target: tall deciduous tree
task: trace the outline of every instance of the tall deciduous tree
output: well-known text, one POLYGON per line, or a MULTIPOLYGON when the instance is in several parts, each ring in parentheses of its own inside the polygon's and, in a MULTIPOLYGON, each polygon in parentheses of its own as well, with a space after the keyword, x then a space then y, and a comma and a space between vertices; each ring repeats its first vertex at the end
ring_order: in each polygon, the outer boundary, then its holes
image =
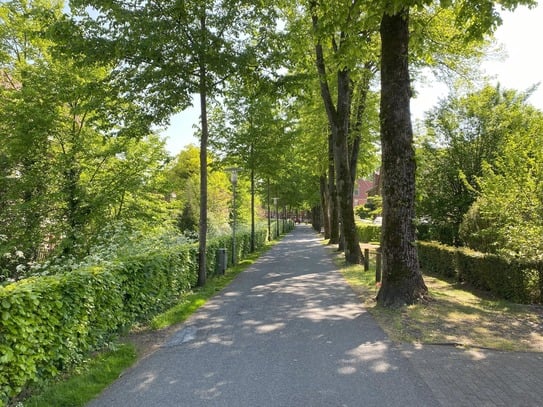
POLYGON ((81 8, 90 5, 97 10, 97 15, 87 14, 86 30, 92 29, 99 51, 103 43, 118 56, 117 71, 117 83, 146 109, 151 121, 159 122, 165 120, 171 113, 187 108, 192 93, 200 94, 201 127, 200 140, 200 205, 199 228, 199 268, 198 285, 204 285, 206 278, 207 204, 207 187, 208 167, 207 156, 209 132, 208 117, 208 98, 217 96, 223 81, 244 63, 239 63, 250 33, 245 34, 247 27, 262 15, 256 5, 244 0, 186 1, 142 2, 129 3, 121 1, 97 0, 79 0, 72 2, 81 8))
POLYGON ((311 0, 309 7, 315 39, 314 49, 317 69, 319 77, 321 93, 329 123, 335 175, 344 245, 345 259, 351 263, 360 263, 362 256, 356 230, 353 205, 354 180, 356 179, 356 166, 360 144, 360 130, 367 105, 366 101, 372 76, 376 64, 371 51, 374 46, 373 38, 376 33, 375 27, 371 28, 371 22, 361 10, 362 2, 340 2, 334 5, 342 11, 332 17, 328 13, 330 5, 311 0), (332 71, 335 77, 336 98, 333 97, 330 78, 332 71), (330 52, 333 59, 331 66, 327 64, 326 49, 330 52), (331 43, 327 49, 324 45, 325 41, 331 43), (358 63, 355 62, 354 54, 358 56, 358 63), (355 97, 357 102, 352 104, 355 97))
POLYGON ((426 295, 428 291, 419 269, 417 251, 415 244, 414 206, 415 190, 415 160, 410 112, 410 102, 411 93, 408 64, 409 25, 408 20, 409 10, 405 8, 400 12, 391 15, 385 12, 381 24, 381 120, 382 171, 383 215, 381 246, 383 257, 383 281, 377 297, 378 303, 387 306, 410 304, 416 302, 426 295))
MULTIPOLYGON (((383 262, 383 282, 377 297, 378 303, 385 306, 396 306, 413 303, 426 296, 427 290, 419 269, 415 245, 414 207, 415 181, 415 166, 410 115, 410 99, 411 95, 409 71, 409 8, 416 5, 423 7, 427 2, 400 1, 387 3, 381 21, 381 134, 383 154, 383 219, 382 240, 383 262)), ((457 24, 464 27, 466 42, 480 38, 498 25, 501 21, 494 8, 496 3, 485 1, 471 2, 443 2, 444 6, 452 7, 456 10, 457 24)), ((513 10, 518 3, 533 4, 533 2, 507 1, 499 4, 513 10)))
POLYGON ((0 98, 1 172, 7 176, 0 183, 0 223, 2 227, 2 250, 24 252, 25 262, 31 262, 54 248, 62 248, 64 253, 76 256, 85 254, 100 233, 109 224, 120 219, 131 221, 134 216, 164 218, 159 215, 163 198, 155 177, 166 157, 162 142, 148 133, 139 133, 141 142, 125 137, 129 133, 134 134, 139 127, 136 114, 137 108, 128 100, 116 94, 106 80, 108 70, 107 66, 95 64, 81 64, 78 58, 54 52, 56 44, 47 34, 46 28, 61 19, 62 6, 60 2, 39 1, 35 2, 15 1, 0 4, 1 33, 0 48, 3 52, 0 62, 0 98), (141 194, 154 205, 141 205, 141 194))
POLYGON ((484 161, 492 166, 497 158, 503 154, 504 143, 509 134, 517 132, 520 126, 528 126, 520 113, 523 102, 527 96, 495 87, 487 86, 479 91, 469 93, 463 96, 451 95, 428 114, 426 120, 427 135, 420 151, 421 165, 418 178, 419 198, 418 211, 420 216, 425 216, 430 222, 430 237, 448 244, 461 244, 458 234, 460 225, 467 211, 476 198, 478 190, 477 178, 481 176, 484 161))

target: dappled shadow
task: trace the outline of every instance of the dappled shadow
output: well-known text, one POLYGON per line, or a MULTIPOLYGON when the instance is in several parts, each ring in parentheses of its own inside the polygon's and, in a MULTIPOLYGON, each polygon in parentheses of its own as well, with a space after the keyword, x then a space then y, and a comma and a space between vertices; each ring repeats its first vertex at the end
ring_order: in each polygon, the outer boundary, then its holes
POLYGON ((403 355, 407 357, 430 388, 437 390, 435 393, 442 406, 476 405, 540 406, 543 395, 543 377, 540 373, 543 368, 543 355, 519 352, 502 352, 477 348, 467 348, 456 346, 429 345, 425 344, 411 345, 405 344, 401 346, 403 355))
POLYGON ((443 280, 441 277, 425 276, 426 282, 431 291, 436 286, 433 301, 417 310, 418 317, 411 319, 408 312, 402 313, 402 325, 405 331, 413 341, 420 341, 426 343, 450 343, 482 347, 539 352, 543 352, 543 315, 538 307, 513 304, 503 301, 493 301, 468 292, 456 291, 457 287, 454 281, 443 280))
MULTIPOLYGON (((239 275, 229 287, 212 299, 186 322, 181 330, 175 333, 160 351, 140 363, 140 367, 124 377, 117 386, 122 387, 125 405, 261 406, 398 405, 433 405, 430 389, 411 380, 410 365, 390 344, 385 335, 361 305, 352 290, 347 286, 315 234, 308 229, 299 227, 295 232, 287 236, 247 270, 239 275), (393 393, 387 388, 397 388, 393 393)), ((95 406, 109 404, 114 397, 111 389, 95 406)))

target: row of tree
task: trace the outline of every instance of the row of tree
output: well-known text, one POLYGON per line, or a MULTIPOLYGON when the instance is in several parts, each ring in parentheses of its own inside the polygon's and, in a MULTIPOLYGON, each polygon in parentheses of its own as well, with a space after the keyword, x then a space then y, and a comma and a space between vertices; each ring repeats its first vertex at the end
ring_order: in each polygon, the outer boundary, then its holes
MULTIPOLYGON (((271 197, 279 198, 283 206, 322 206, 325 234, 331 243, 341 243, 347 262, 361 263, 352 200, 354 181, 360 173, 373 171, 377 165, 376 153, 380 148, 383 201, 383 283, 377 299, 383 306, 416 302, 428 293, 419 271, 415 245, 415 155, 409 104, 412 92, 410 75, 426 67, 451 78, 471 76, 467 68, 485 52, 486 39, 500 22, 497 6, 512 10, 519 4, 534 4, 532 0, 495 1, 392 1, 379 4, 362 0, 274 2, 245 0, 130 2, 111 0, 72 0, 69 11, 61 2, 20 0, 3 3, 1 32, 2 93, 13 101, 2 104, 2 131, 12 140, 2 157, 6 160, 5 181, 24 185, 25 176, 36 182, 11 196, 6 191, 1 197, 9 208, 27 208, 27 212, 9 236, 52 224, 59 229, 36 238, 34 243, 60 237, 68 251, 89 240, 80 234, 97 212, 105 214, 94 223, 103 226, 110 218, 126 213, 128 176, 117 177, 124 165, 155 200, 145 198, 144 210, 152 212, 164 206, 173 190, 170 178, 158 183, 164 159, 162 146, 149 129, 165 123, 171 114, 187 108, 194 93, 199 94, 201 114, 198 182, 193 181, 193 192, 183 188, 181 221, 186 230, 194 226, 194 201, 198 201, 198 229, 199 253, 206 252, 210 205, 208 185, 216 183, 210 177, 209 148, 214 150, 222 166, 243 167, 249 186, 254 226, 255 198, 259 190, 269 212, 271 197), (46 197, 45 189, 60 202, 40 216, 28 203, 46 197), (39 179, 58 159, 55 182, 39 179), (150 157, 150 150, 159 155, 139 165, 128 161, 150 157), (105 197, 97 193, 118 186, 118 194, 105 197), (85 183, 103 181, 104 186, 93 189, 85 183), (131 148, 149 151, 131 153, 131 148)), ((199 284, 205 284, 205 256, 199 256, 199 284)), ((183 172, 188 168, 181 163, 174 171, 183 172)))

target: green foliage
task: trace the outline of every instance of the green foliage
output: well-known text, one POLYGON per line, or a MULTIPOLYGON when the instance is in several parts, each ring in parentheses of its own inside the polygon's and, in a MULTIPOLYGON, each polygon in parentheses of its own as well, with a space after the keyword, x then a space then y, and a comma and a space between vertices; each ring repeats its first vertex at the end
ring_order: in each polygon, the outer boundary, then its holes
POLYGON ((379 242, 381 235, 381 225, 366 223, 357 222, 356 224, 357 232, 359 237, 359 241, 362 243, 375 242, 379 242))
MULTIPOLYGON (((199 158, 199 148, 191 145, 183 149, 171 163, 164 173, 168 184, 175 195, 176 206, 183 209, 177 216, 176 225, 185 235, 196 237, 198 228, 200 199, 199 158)), ((214 168, 218 165, 216 154, 208 153, 208 161, 212 169, 208 175, 208 204, 207 208, 208 224, 208 233, 211 238, 231 233, 231 229, 232 207, 232 185, 226 172, 214 168)), ((237 226, 249 224, 250 214, 250 200, 249 183, 244 175, 246 171, 241 171, 236 188, 236 204, 237 226)))
POLYGON ((540 260, 543 256, 543 243, 541 239, 543 232, 543 153, 541 147, 543 143, 543 113, 529 106, 523 106, 522 115, 517 116, 518 124, 516 131, 508 135, 505 141, 502 155, 497 158, 493 166, 484 165, 481 177, 477 179, 480 192, 476 200, 464 217, 460 230, 461 236, 468 246, 479 251, 495 253, 511 257, 519 257, 540 260))
POLYGON ((2 318, 0 326, 0 351, 3 356, 0 359, 0 400, 6 400, 20 392, 27 383, 37 381, 41 378, 56 376, 60 370, 70 367, 80 362, 85 353, 106 342, 114 331, 126 322, 122 312, 122 298, 119 280, 111 273, 97 267, 84 269, 64 275, 31 278, 0 288, 0 302, 2 306, 2 318))
MULTIPOLYGON (((196 285, 198 265, 197 260, 197 246, 168 235, 160 235, 154 238, 148 237, 140 240, 135 236, 115 249, 108 259, 93 257, 68 272, 47 276, 33 277, 0 287, 0 404, 15 396, 28 384, 56 376, 59 372, 79 364, 88 352, 99 348, 110 341, 120 330, 138 321, 146 320, 174 304, 182 295, 196 285)), ((207 253, 208 276, 215 273, 217 248, 232 248, 232 235, 210 240, 207 253)), ((250 232, 242 229, 236 236, 237 260, 245 258, 250 252, 250 232)), ((263 224, 257 228, 255 247, 262 248, 267 241, 267 225, 263 224)), ((293 222, 285 222, 285 232, 293 227, 293 222)), ((229 265, 233 264, 229 255, 229 265)))
POLYGON ((3 234, 0 245, 0 281, 23 277, 32 263, 50 255, 52 251, 80 258, 85 255, 106 226, 121 220, 135 228, 153 223, 169 221, 169 208, 164 199, 166 192, 159 174, 166 159, 163 142, 150 132, 147 118, 141 115, 140 107, 112 86, 107 77, 111 71, 110 61, 88 64, 82 63, 83 55, 58 52, 59 38, 49 32, 64 20, 62 1, 46 0, 34 2, 18 1, 0 3, 0 10, 0 48, 7 53, 0 63, 0 135, 3 141, 0 146, 0 228, 3 234), (24 253, 24 263, 3 260, 5 254, 24 253))
POLYGON ((483 175, 484 164, 491 169, 496 168, 498 161, 512 151, 507 151, 507 141, 519 135, 530 137, 537 133, 525 130, 536 125, 533 109, 527 106, 526 102, 529 92, 518 92, 495 87, 487 86, 482 89, 464 96, 452 95, 429 114, 426 121, 427 135, 418 153, 417 189, 418 193, 417 212, 418 216, 429 220, 429 228, 430 238, 449 244, 460 244, 459 229, 465 215, 477 197, 481 189, 478 179, 483 175))
POLYGON ((421 241, 417 242, 419 263, 422 269, 447 277, 456 277, 455 258, 456 248, 435 242, 424 242, 421 241))
POLYGON ((366 203, 355 208, 355 214, 359 216, 362 219, 373 219, 378 216, 382 216, 382 197, 374 195, 375 196, 369 196, 366 203))
POLYGON ((493 254, 484 254, 464 249, 457 251, 456 263, 458 268, 458 280, 468 282, 476 287, 493 292, 500 297, 521 303, 541 302, 543 300, 541 291, 543 275, 543 264, 539 262, 531 262, 520 259, 509 259, 493 254))
POLYGON ((483 253, 464 248, 455 248, 431 242, 417 242, 420 263, 422 269, 442 275, 455 278, 459 281, 465 282, 475 287, 492 292, 502 298, 521 303, 541 303, 543 299, 543 263, 539 261, 531 261, 519 258, 515 259, 507 258, 493 254, 483 253))

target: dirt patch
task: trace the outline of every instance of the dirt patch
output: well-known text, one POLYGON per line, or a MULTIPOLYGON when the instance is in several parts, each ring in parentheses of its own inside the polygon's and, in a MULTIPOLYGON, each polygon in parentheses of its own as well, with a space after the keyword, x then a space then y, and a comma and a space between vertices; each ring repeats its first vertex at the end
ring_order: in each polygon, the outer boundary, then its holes
POLYGON ((138 354, 138 358, 145 358, 159 349, 180 326, 182 324, 177 324, 166 328, 155 330, 148 328, 137 328, 121 338, 121 342, 129 343, 135 346, 138 354))

